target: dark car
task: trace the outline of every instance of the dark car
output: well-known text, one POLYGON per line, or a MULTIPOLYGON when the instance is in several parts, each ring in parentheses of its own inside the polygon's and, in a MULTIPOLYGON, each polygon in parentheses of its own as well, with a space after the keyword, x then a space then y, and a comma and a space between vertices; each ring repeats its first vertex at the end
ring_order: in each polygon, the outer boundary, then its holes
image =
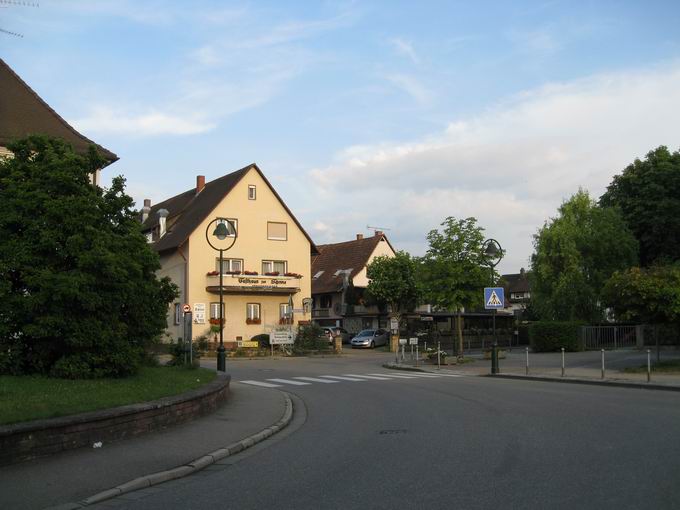
POLYGON ((388 331, 381 329, 367 329, 359 332, 351 341, 352 348, 373 348, 382 345, 387 345, 388 341, 388 331))
POLYGON ((342 343, 344 344, 349 343, 351 339, 351 335, 344 328, 338 327, 323 327, 324 334, 329 338, 329 342, 333 341, 334 336, 340 335, 342 338, 342 343))

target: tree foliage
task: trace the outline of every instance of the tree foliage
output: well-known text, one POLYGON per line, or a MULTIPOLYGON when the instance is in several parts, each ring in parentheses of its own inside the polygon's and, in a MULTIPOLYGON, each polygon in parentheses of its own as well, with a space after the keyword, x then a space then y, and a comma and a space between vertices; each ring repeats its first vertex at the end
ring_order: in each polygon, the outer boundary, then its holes
POLYGON ((635 267, 614 273, 607 283, 603 293, 604 302, 612 308, 617 319, 622 320, 650 323, 679 322, 680 318, 680 265, 655 266, 650 268, 643 268, 635 267))
POLYGON ((644 160, 637 159, 620 174, 614 177, 606 192, 599 200, 602 206, 619 208, 625 221, 640 243, 640 263, 644 268, 653 264, 669 263, 680 259, 680 182, 680 151, 670 153, 666 146, 661 146, 649 152, 644 160))
POLYGON ((497 274, 489 265, 483 254, 484 229, 478 226, 476 218, 457 219, 449 216, 441 225, 443 228, 441 232, 436 229, 430 231, 427 237, 429 245, 428 250, 422 260, 422 281, 426 301, 441 309, 454 311, 477 306, 482 303, 484 287, 493 284, 497 279, 497 274))
POLYGON ((599 207, 589 196, 586 191, 580 190, 559 208, 559 214, 544 225, 534 237, 535 250, 531 262, 532 302, 541 318, 548 320, 574 320, 597 321, 603 319, 604 309, 600 299, 603 286, 614 271, 628 268, 637 262, 637 242, 616 209, 599 207))
POLYGON ((390 306, 393 315, 399 317, 405 312, 413 309, 417 304, 420 297, 420 290, 416 278, 417 267, 416 262, 409 254, 403 251, 398 251, 394 257, 382 256, 375 257, 367 267, 367 276, 369 283, 366 291, 372 300, 380 304, 385 304, 390 306))
POLYGON ((147 345, 166 328, 167 305, 176 295, 176 289, 168 279, 158 280, 154 273, 160 268, 158 255, 149 247, 141 233, 131 198, 124 193, 124 178, 116 177, 106 191, 89 183, 89 175, 103 164, 92 148, 88 158, 78 155, 63 141, 41 137, 30 137, 10 145, 15 157, 0 161, 0 301, 4 304, 0 316, 0 373, 42 373, 65 377, 124 376, 135 372, 147 345))

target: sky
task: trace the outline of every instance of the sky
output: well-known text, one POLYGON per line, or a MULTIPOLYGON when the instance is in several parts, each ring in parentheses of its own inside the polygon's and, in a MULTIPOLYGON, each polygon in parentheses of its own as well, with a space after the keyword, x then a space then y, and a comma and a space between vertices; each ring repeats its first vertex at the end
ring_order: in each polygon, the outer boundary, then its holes
POLYGON ((19 2, 0 1, 0 29, 20 36, 0 32, 0 56, 52 107, 83 134, 117 154, 121 160, 103 170, 103 185, 117 174, 127 178, 128 193, 140 204, 145 197, 156 203, 195 186, 196 174, 210 180, 256 162, 317 244, 350 240, 358 233, 371 234, 370 226, 384 230, 394 247, 421 256, 427 249, 426 235, 448 217, 476 217, 486 236, 498 240, 506 253, 498 268, 503 274, 529 267, 535 233, 580 186, 597 200, 616 173, 660 144, 680 150, 680 1, 500 1, 494 2, 418 1, 230 2, 226 1, 28 0, 19 2))

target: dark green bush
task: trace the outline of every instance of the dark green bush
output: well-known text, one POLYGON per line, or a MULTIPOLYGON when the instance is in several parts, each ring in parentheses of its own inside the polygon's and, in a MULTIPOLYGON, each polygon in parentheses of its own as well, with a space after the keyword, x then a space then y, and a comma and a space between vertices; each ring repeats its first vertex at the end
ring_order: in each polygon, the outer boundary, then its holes
POLYGON ((315 324, 299 326, 294 345, 294 350, 298 352, 313 350, 328 350, 330 347, 327 336, 324 333, 322 328, 315 324))
POLYGON ((577 321, 542 321, 529 324, 529 338, 531 347, 534 352, 551 352, 558 351, 563 347, 568 351, 578 351, 583 350, 580 340, 579 330, 584 323, 577 321))
MULTIPOLYGON (((173 366, 189 365, 189 346, 188 342, 185 343, 181 338, 177 338, 177 343, 172 344, 171 349, 172 360, 167 364, 173 366)), ((200 337, 192 343, 192 359, 196 365, 201 356, 201 338, 205 341, 205 337, 200 337)))

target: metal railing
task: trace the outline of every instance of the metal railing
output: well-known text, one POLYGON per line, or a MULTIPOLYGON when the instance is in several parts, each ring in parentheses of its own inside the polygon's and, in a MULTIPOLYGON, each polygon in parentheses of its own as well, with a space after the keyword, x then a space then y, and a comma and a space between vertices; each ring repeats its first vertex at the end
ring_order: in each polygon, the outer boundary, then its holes
POLYGON ((609 349, 629 348, 636 347, 637 338, 636 335, 636 326, 632 325, 627 325, 623 326, 583 326, 581 330, 581 339, 586 350, 609 349))

